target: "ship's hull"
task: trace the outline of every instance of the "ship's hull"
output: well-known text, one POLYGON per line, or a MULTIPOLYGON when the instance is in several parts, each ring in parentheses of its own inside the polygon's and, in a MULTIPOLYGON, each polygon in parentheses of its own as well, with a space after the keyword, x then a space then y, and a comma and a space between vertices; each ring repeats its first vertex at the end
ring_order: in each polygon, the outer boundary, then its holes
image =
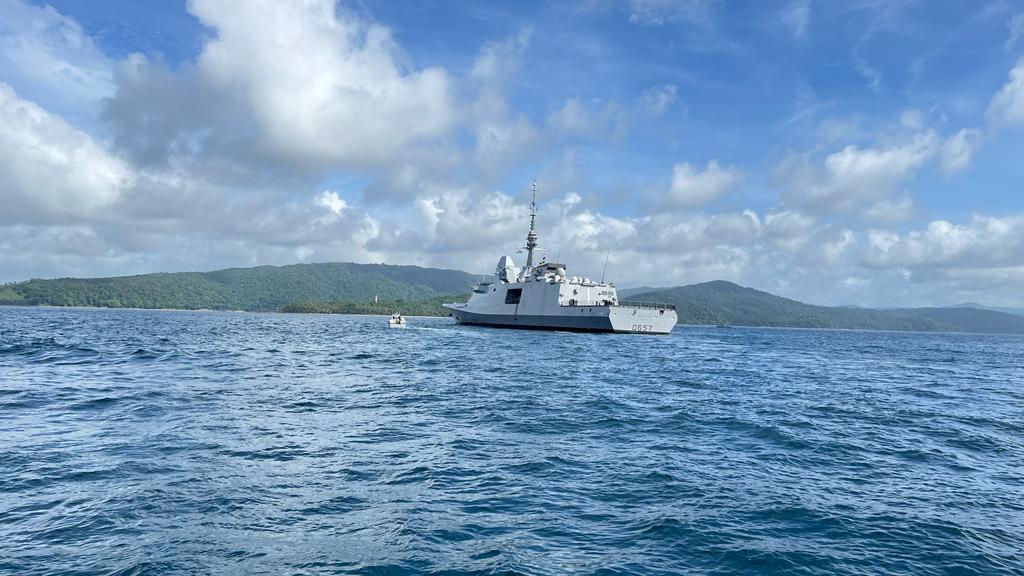
POLYGON ((676 324, 677 316, 674 310, 668 309, 642 308, 629 306, 593 306, 565 307, 561 313, 537 315, 521 314, 488 313, 475 311, 465 305, 444 304, 444 306, 460 324, 508 328, 613 333, 668 334, 676 324))

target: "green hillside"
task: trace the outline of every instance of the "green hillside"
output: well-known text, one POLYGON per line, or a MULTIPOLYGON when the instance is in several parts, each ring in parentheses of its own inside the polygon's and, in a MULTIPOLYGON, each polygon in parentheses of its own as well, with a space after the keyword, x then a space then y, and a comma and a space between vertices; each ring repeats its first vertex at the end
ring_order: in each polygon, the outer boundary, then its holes
POLYGON ((372 302, 348 302, 344 301, 328 302, 311 302, 291 304, 283 307, 280 311, 290 313, 352 314, 365 314, 388 315, 395 313, 411 316, 448 316, 449 312, 442 307, 442 303, 464 302, 468 299, 468 295, 457 296, 453 295, 444 295, 422 300, 404 301, 405 300, 372 302))
POLYGON ((714 281, 700 284, 656 290, 632 296, 631 300, 672 304, 676 306, 680 324, 699 324, 849 329, 907 330, 1024 333, 1024 318, 998 312, 960 308, 930 308, 885 310, 815 306, 723 281, 714 281))
POLYGON ((466 294, 475 282, 473 275, 461 271, 377 264, 325 263, 230 269, 208 272, 161 273, 122 277, 89 279, 66 278, 47 280, 32 280, 0 287, 0 304, 112 307, 246 310, 253 311, 277 311, 286 305, 301 302, 370 302, 376 295, 382 300, 425 300, 444 294, 466 294))

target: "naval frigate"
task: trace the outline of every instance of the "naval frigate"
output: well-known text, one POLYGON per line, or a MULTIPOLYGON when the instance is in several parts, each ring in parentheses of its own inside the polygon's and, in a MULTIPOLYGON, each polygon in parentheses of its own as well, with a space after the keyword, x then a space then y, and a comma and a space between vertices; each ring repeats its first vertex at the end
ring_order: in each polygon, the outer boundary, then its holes
POLYGON ((510 255, 499 259, 493 279, 476 283, 467 303, 447 303, 443 305, 460 324, 498 327, 624 333, 669 334, 677 321, 677 313, 673 305, 639 302, 620 302, 614 283, 596 282, 587 277, 568 276, 565 264, 541 261, 534 265, 534 251, 538 246, 536 227, 536 199, 537 185, 534 181, 532 188, 530 228, 526 238, 526 262, 522 268, 517 267, 510 255))

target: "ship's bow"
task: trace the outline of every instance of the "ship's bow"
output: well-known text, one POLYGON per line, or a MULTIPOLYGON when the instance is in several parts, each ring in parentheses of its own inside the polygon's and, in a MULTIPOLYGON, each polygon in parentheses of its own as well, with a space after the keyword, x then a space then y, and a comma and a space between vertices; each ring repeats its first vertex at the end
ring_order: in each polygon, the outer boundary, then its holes
POLYGON ((457 320, 460 324, 464 319, 464 312, 465 304, 451 303, 443 303, 442 307, 447 310, 449 314, 457 320))

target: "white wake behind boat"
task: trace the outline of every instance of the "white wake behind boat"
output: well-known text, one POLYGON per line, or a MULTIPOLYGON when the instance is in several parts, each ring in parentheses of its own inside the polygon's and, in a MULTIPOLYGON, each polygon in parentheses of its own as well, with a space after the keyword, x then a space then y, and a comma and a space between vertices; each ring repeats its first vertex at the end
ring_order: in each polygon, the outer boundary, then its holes
POLYGON ((389 318, 388 323, 389 327, 394 328, 403 328, 407 326, 406 319, 402 315, 395 313, 389 318))
POLYGON ((615 284, 594 281, 587 277, 567 276, 565 264, 542 261, 535 265, 533 260, 534 250, 538 245, 535 228, 536 206, 536 182, 534 182, 529 231, 526 244, 527 260, 522 270, 516 266, 511 257, 505 255, 499 260, 493 280, 477 283, 467 303, 444 303, 444 307, 460 324, 513 328, 625 333, 669 334, 677 322, 677 313, 673 305, 642 302, 620 302, 615 284))

